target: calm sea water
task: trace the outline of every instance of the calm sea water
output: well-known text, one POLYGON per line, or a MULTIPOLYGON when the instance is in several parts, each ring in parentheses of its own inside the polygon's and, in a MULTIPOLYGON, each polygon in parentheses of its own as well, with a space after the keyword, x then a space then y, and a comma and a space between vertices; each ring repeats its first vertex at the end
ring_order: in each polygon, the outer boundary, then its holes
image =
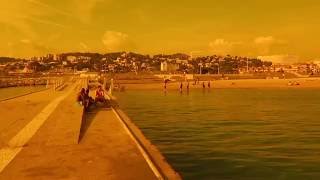
POLYGON ((291 180, 320 179, 320 91, 308 89, 270 89, 266 90, 256 89, 221 89, 209 91, 194 90, 188 94, 181 94, 175 91, 165 94, 160 91, 130 91, 116 94, 120 105, 145 134, 161 151, 166 157, 171 165, 186 179, 267 179, 281 179, 291 180))
POLYGON ((33 86, 31 87, 20 87, 4 88, 0 88, 0 100, 6 99, 9 98, 14 97, 25 94, 37 91, 44 89, 45 89, 45 86, 39 86, 33 87, 33 86))

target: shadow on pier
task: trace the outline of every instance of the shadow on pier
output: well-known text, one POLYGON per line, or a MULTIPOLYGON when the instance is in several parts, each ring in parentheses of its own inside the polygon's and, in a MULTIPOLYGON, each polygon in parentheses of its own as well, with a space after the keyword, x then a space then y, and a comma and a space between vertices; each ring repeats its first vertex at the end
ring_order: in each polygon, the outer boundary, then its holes
POLYGON ((111 109, 111 107, 107 106, 109 107, 94 107, 87 111, 84 110, 83 115, 82 121, 81 124, 80 132, 78 142, 79 144, 83 138, 88 130, 95 119, 96 115, 101 111, 110 111, 111 109))

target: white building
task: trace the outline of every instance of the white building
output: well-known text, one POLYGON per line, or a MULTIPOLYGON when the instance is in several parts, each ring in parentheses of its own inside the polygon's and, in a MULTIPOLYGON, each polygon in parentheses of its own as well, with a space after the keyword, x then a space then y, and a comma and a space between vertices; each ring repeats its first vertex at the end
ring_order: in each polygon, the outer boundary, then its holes
POLYGON ((179 69, 179 64, 171 63, 169 63, 166 61, 162 62, 161 61, 161 66, 160 70, 163 72, 175 71, 179 69))
POLYGON ((168 70, 168 64, 165 60, 164 62, 161 62, 161 68, 160 68, 162 72, 167 72, 168 70))
POLYGON ((67 60, 71 62, 72 63, 73 63, 77 60, 76 56, 67 56, 67 58, 66 56, 67 60))

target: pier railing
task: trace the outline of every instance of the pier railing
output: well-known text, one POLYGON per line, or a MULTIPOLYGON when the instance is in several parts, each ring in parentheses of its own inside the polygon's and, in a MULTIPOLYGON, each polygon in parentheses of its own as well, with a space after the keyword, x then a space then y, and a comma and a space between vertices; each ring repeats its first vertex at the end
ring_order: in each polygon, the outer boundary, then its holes
POLYGON ((53 87, 55 90, 60 88, 64 85, 67 80, 67 77, 54 77, 36 78, 24 78, 14 77, 11 77, 7 78, 0 78, 0 88, 17 87, 39 86, 46 86, 46 88, 48 88, 53 87))

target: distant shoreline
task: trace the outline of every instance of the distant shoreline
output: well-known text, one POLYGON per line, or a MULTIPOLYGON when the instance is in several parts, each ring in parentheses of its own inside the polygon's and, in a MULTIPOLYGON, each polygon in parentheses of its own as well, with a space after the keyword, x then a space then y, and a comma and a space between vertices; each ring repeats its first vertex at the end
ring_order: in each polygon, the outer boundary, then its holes
MULTIPOLYGON (((296 78, 292 79, 257 79, 235 80, 218 80, 210 81, 211 89, 236 88, 234 89, 241 88, 299 88, 311 88, 320 89, 320 78, 296 78)), ((138 81, 137 80, 130 82, 130 80, 121 80, 114 83, 116 84, 120 84, 120 87, 124 87, 126 91, 127 90, 147 90, 151 89, 156 90, 164 90, 164 82, 146 82, 142 80, 138 81)), ((205 88, 208 89, 208 81, 201 81, 198 84, 194 85, 194 81, 189 80, 189 89, 203 89, 203 82, 205 83, 205 88)), ((180 86, 181 81, 172 81, 167 84, 167 89, 173 90, 174 89, 178 90, 180 86)), ((187 82, 183 81, 183 89, 186 90, 187 82)))

